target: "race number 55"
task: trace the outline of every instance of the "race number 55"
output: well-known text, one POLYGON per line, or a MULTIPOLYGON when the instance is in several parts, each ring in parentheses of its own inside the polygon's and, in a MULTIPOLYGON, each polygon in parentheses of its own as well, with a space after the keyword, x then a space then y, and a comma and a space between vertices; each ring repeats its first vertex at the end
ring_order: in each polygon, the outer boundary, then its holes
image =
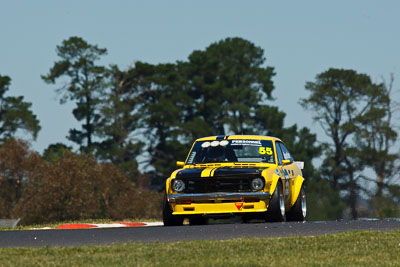
POLYGON ((273 154, 272 149, 273 148, 267 147, 259 147, 259 154, 263 154, 264 156, 264 154, 271 155, 273 154))

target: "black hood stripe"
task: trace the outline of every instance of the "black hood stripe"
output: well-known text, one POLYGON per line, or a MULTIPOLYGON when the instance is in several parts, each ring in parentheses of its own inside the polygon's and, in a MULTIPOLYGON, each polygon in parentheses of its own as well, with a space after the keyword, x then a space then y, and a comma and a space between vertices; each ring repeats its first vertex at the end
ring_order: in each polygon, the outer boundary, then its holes
POLYGON ((185 178, 201 178, 199 177, 205 178, 212 177, 216 176, 221 177, 252 176, 261 176, 262 171, 266 168, 242 168, 220 167, 212 167, 210 168, 199 168, 183 169, 177 173, 176 178, 184 179, 185 178))

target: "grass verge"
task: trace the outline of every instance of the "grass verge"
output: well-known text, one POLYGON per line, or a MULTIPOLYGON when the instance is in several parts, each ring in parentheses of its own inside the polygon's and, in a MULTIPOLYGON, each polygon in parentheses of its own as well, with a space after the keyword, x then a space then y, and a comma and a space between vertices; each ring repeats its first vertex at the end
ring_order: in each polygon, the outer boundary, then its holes
POLYGON ((12 248, 0 249, 0 266, 7 266, 116 266, 242 266, 343 266, 400 266, 400 231, 380 232, 368 232, 364 231, 320 236, 252 239, 238 239, 222 241, 201 241, 162 243, 135 243, 104 246, 72 247, 18 248, 12 248))

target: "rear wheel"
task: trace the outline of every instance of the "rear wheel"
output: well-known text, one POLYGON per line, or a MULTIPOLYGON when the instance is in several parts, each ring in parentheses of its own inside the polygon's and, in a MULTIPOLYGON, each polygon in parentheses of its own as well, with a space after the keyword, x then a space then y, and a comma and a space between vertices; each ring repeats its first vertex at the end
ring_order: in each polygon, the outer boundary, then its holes
POLYGON ((183 219, 185 219, 181 216, 176 215, 172 215, 172 210, 167 200, 166 194, 165 196, 164 194, 163 209, 163 220, 164 226, 178 226, 183 225, 183 219))
POLYGON ((307 209, 306 200, 306 194, 303 186, 302 185, 300 192, 300 193, 294 205, 290 211, 286 214, 286 217, 288 221, 304 221, 306 216, 307 209))
POLYGON ((282 184, 279 180, 273 194, 269 202, 268 210, 265 213, 265 220, 268 222, 281 222, 285 220, 285 207, 283 191, 282 186, 282 184))

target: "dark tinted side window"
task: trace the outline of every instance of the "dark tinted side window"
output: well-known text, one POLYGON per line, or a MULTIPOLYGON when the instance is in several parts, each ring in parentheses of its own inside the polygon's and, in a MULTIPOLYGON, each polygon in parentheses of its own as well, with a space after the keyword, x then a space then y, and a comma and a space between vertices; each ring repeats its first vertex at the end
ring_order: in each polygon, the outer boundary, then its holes
POLYGON ((293 159, 290 153, 283 143, 279 143, 279 145, 281 148, 283 156, 283 159, 288 160, 290 160, 290 162, 293 162, 293 159))
POLYGON ((278 165, 282 165, 282 161, 284 158, 283 159, 283 154, 281 150, 280 146, 278 142, 276 142, 275 145, 276 146, 276 150, 278 161, 278 165))

